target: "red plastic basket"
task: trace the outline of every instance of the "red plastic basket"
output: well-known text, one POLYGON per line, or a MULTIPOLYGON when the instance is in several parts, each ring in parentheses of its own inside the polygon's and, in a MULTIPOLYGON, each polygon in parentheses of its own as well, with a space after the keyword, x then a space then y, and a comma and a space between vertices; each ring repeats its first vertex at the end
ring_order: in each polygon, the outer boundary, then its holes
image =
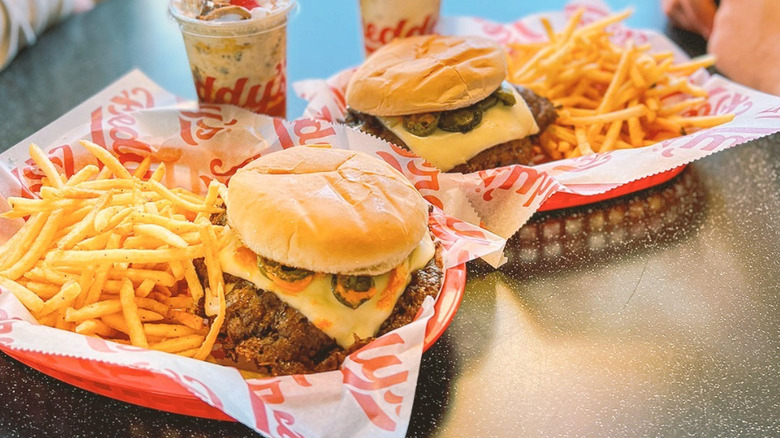
POLYGON ((538 211, 548 211, 584 205, 598 202, 614 198, 648 188, 661 184, 668 181, 676 176, 683 171, 686 165, 682 165, 673 169, 643 178, 615 188, 604 193, 597 195, 587 196, 562 192, 558 192, 554 194, 540 207, 538 211))
MULTIPOLYGON (((63 356, 16 350, 0 347, 9 356, 49 376, 85 390, 122 401, 167 412, 210 419, 234 421, 231 417, 204 402, 167 377, 147 371, 128 368, 107 363, 63 356)), ((462 300, 466 282, 466 268, 464 264, 446 270, 442 290, 434 306, 435 312, 427 324, 424 347, 425 351, 436 342, 450 324, 462 300)))

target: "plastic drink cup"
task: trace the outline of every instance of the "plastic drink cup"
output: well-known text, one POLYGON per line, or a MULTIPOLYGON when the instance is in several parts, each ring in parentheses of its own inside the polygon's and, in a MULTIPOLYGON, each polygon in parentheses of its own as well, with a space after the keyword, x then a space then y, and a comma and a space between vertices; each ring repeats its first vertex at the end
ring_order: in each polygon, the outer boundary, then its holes
POLYGON ((360 0, 360 6, 365 52, 367 56, 382 46, 388 43, 395 38, 431 34, 439 19, 441 0, 360 0))
POLYGON ((288 15, 295 5, 297 0, 261 0, 253 2, 263 6, 249 10, 232 7, 229 12, 222 15, 215 13, 200 17, 205 0, 172 0, 169 10, 180 26, 199 101, 207 103, 233 104, 255 112, 280 117, 286 117, 286 55, 288 15), (241 14, 229 13, 238 10, 241 14))

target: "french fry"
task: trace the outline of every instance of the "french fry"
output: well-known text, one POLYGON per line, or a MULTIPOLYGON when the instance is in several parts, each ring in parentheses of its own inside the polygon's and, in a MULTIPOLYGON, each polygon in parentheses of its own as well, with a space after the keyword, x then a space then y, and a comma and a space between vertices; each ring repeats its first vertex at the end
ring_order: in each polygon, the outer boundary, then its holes
POLYGON ((165 177, 166 173, 166 164, 163 162, 161 162, 151 175, 148 181, 152 181, 161 182, 164 177, 165 177))
POLYGON ((127 170, 112 154, 102 147, 94 143, 87 140, 81 140, 80 142, 82 146, 89 150, 93 155, 107 167, 116 178, 121 179, 129 179, 133 177, 127 170))
POLYGON ((53 265, 85 265, 97 263, 163 263, 170 260, 179 260, 199 258, 204 256, 204 250, 203 245, 195 245, 184 248, 169 248, 144 250, 140 249, 116 249, 94 250, 53 250, 47 257, 47 261, 53 265))
POLYGON ((54 164, 50 161, 46 154, 35 144, 31 144, 29 148, 30 156, 44 173, 50 185, 55 188, 61 188, 64 183, 54 164))
MULTIPOLYGON (((219 195, 219 187, 221 184, 216 180, 211 180, 209 184, 208 191, 203 203, 205 207, 214 207, 216 201, 219 195)), ((202 219, 208 219, 206 212, 199 212, 196 217, 196 221, 202 219)))
POLYGON ((14 264, 23 256, 24 252, 32 246, 34 240, 40 232, 48 218, 48 214, 42 213, 37 213, 32 216, 19 231, 10 238, 0 249, 0 271, 4 270, 14 264))
POLYGON ((128 334, 132 344, 143 348, 147 348, 148 344, 141 320, 138 313, 138 307, 135 300, 135 293, 131 281, 124 278, 120 292, 120 300, 123 314, 128 330, 128 334))
MULTIPOLYGON (((100 317, 100 321, 111 329, 124 334, 128 335, 130 331, 122 313, 121 312, 121 307, 119 312, 107 314, 100 317)), ((129 344, 132 344, 132 341, 128 341, 129 344)))
POLYGON ((70 322, 79 322, 90 319, 96 319, 109 314, 117 313, 122 311, 122 306, 119 299, 111 299, 96 302, 85 306, 79 309, 69 308, 66 311, 66 320, 70 322))
POLYGON ((52 312, 53 312, 71 304, 79 294, 81 292, 81 288, 78 282, 73 281, 63 285, 59 292, 45 302, 41 309, 37 312, 37 316, 45 316, 52 312))
POLYGON ((729 122, 734 119, 734 114, 727 114, 723 115, 701 116, 679 117, 680 116, 670 117, 670 121, 679 124, 680 126, 699 127, 710 127, 720 125, 729 122))
POLYGON ((15 263, 0 273, 1 274, 13 280, 18 279, 25 272, 32 268, 37 261, 43 256, 53 238, 64 212, 61 210, 57 210, 50 215, 47 219, 39 234, 35 238, 32 244, 24 255, 15 263))
POLYGON ((146 280, 150 281, 154 284, 159 284, 170 287, 174 285, 177 280, 169 273, 165 271, 149 269, 141 269, 132 267, 125 269, 113 269, 109 271, 107 278, 111 280, 120 280, 123 278, 128 278, 134 283, 141 283, 146 280))
MULTIPOLYGON (((104 190, 102 191, 113 190, 120 192, 130 190, 135 186, 135 181, 131 179, 100 179, 98 176, 98 179, 90 181, 86 181, 79 184, 80 187, 95 190, 104 190)), ((104 169, 108 169, 105 166, 104 169)))
POLYGON ((137 311, 140 321, 145 322, 155 322, 164 320, 165 316, 159 313, 147 309, 139 308, 138 307, 137 311))
POLYGON ((200 347, 203 344, 204 336, 199 334, 192 334, 179 337, 167 339, 151 345, 149 347, 150 349, 172 353, 175 353, 200 347))
MULTIPOLYGON (((112 233, 112 229, 83 240, 74 245, 72 249, 81 250, 92 250, 103 249, 106 247, 112 233)), ((70 249, 68 248, 59 248, 62 249, 70 249)))
POLYGON ((82 143, 98 160, 100 166, 88 165, 66 180, 41 149, 31 145, 31 155, 45 175, 39 199, 8 198, 11 210, 1 216, 12 218, 29 217, 21 229, 0 247, 0 286, 11 291, 43 325, 123 343, 196 357, 208 356, 225 318, 224 287, 218 253, 228 243, 224 227, 211 224, 207 219, 211 214, 220 212, 226 189, 223 184, 212 180, 205 197, 183 189, 165 187, 166 165, 162 162, 146 181, 152 159, 148 157, 131 173, 107 150, 91 142, 82 143), (210 321, 197 314, 199 301, 205 295, 192 260, 205 257, 210 284, 208 305, 214 317, 210 321))
POLYGON ((159 248, 163 248, 167 246, 166 243, 154 237, 149 236, 145 235, 135 235, 130 237, 129 237, 124 241, 123 248, 128 249, 136 249, 159 248))
MULTIPOLYGON (((92 283, 84 301, 84 304, 88 305, 98 301, 102 292, 108 274, 108 270, 112 267, 109 263, 102 263, 97 265, 93 283, 92 283)), ((121 241, 121 237, 117 234, 113 233, 110 236, 106 245, 107 251, 111 250, 118 247, 121 241)))
POLYGON ((117 335, 117 331, 113 329, 103 322, 103 321, 95 319, 89 319, 81 322, 74 327, 74 332, 86 335, 98 335, 102 337, 113 337, 117 335))
POLYGON ((110 168, 107 167, 103 165, 102 164, 99 172, 95 179, 98 180, 106 180, 111 179, 112 175, 110 168))
POLYGON ((187 335, 196 334, 195 330, 187 326, 178 324, 150 323, 143 325, 144 331, 147 336, 154 336, 162 338, 167 338, 178 337, 187 335))
POLYGON ((143 181, 139 182, 140 186, 143 190, 152 190, 163 198, 173 202, 176 206, 189 211, 196 212, 205 212, 210 213, 219 212, 220 209, 199 204, 186 199, 179 195, 173 192, 162 184, 156 181, 151 180, 149 181, 143 181))
POLYGON ((193 264, 191 260, 183 260, 182 265, 184 269, 185 279, 189 288, 190 292, 193 302, 197 303, 204 295, 203 289, 193 264))
POLYGON ((154 281, 150 279, 144 279, 136 290, 136 295, 139 297, 145 297, 149 295, 155 285, 154 281))
POLYGON ((70 178, 64 185, 65 187, 78 185, 96 176, 101 171, 97 166, 90 164, 85 166, 70 178))
POLYGON ((151 163, 151 154, 150 156, 145 157, 135 170, 133 173, 133 177, 138 178, 142 178, 146 174, 150 167, 151 163))
POLYGON ((41 298, 47 300, 53 297, 60 292, 61 286, 56 284, 33 281, 30 281, 23 285, 28 289, 33 292, 41 298))
POLYGON ((161 315, 167 315, 169 310, 169 306, 158 301, 149 298, 143 297, 135 297, 136 305, 137 303, 138 308, 143 309, 150 310, 161 315))
POLYGON ((111 199, 112 193, 108 192, 101 196, 98 201, 84 218, 79 222, 77 226, 57 242, 57 247, 60 249, 71 249, 79 242, 84 240, 94 229, 94 222, 97 215, 104 209, 111 199))
POLYGON ((108 229, 117 228, 118 225, 133 212, 133 208, 129 207, 115 206, 113 207, 109 207, 99 212, 95 217, 94 225, 94 230, 99 233, 108 229))
POLYGON ((549 20, 542 19, 541 24, 549 38, 545 43, 510 44, 508 48, 509 81, 530 89, 551 100, 558 110, 559 117, 538 139, 545 156, 541 160, 551 160, 625 148, 641 147, 701 129, 727 123, 734 115, 696 115, 696 111, 706 103, 707 91, 688 79, 696 70, 714 65, 714 57, 709 55, 674 65, 674 54, 670 52, 650 53, 650 44, 635 45, 632 39, 622 46, 611 42, 608 27, 627 18, 631 11, 620 12, 585 25, 579 25, 584 10, 580 9, 558 33, 553 29, 549 20))
POLYGON ((222 281, 216 285, 217 289, 217 296, 218 304, 217 315, 212 322, 208 333, 201 346, 193 357, 197 359, 204 360, 210 354, 219 332, 226 316, 226 306, 223 285, 222 281))
POLYGON ((206 291, 204 305, 205 312, 207 316, 219 315, 219 303, 218 290, 224 291, 224 287, 223 276, 217 249, 217 244, 214 232, 210 225, 209 221, 204 218, 200 218, 197 222, 203 243, 204 253, 204 259, 208 274, 209 287, 206 291))
MULTIPOLYGON (((194 348, 190 349, 177 352, 175 354, 180 356, 187 357, 194 357, 194 356, 199 350, 199 348, 194 348)), ((241 371, 240 369, 239 372, 241 371)))
POLYGON ((18 298, 27 309, 34 313, 40 312, 44 305, 44 301, 36 294, 15 281, 0 274, 0 286, 8 290, 18 298))
POLYGON ((197 331, 199 331, 203 329, 207 326, 207 322, 201 317, 185 311, 177 309, 173 309, 169 311, 168 318, 173 321, 178 322, 182 324, 192 328, 197 331))
POLYGON ((601 114, 590 116, 571 117, 566 121, 570 124, 575 126, 580 125, 590 125, 602 123, 610 123, 612 122, 626 120, 630 118, 636 118, 644 116, 648 109, 643 105, 636 105, 636 106, 601 114))
POLYGON ((164 227, 169 230, 175 233, 196 232, 198 231, 197 225, 191 222, 185 220, 181 220, 152 215, 144 212, 134 212, 131 219, 137 223, 152 224, 164 227))
POLYGON ((177 309, 189 309, 194 303, 193 298, 189 296, 183 295, 173 297, 169 298, 168 305, 169 303, 170 308, 177 309))
POLYGON ((136 224, 134 228, 137 235, 139 234, 155 238, 175 248, 185 248, 189 246, 187 242, 183 238, 166 228, 159 225, 149 224, 136 224))
POLYGON ((95 279, 96 269, 93 267, 89 267, 82 270, 79 276, 79 283, 81 290, 80 294, 76 299, 74 303, 74 308, 78 309, 82 308, 87 298, 90 289, 92 284, 95 279))
POLYGON ((182 265, 181 261, 172 261, 168 263, 171 275, 178 281, 184 279, 184 269, 182 265))

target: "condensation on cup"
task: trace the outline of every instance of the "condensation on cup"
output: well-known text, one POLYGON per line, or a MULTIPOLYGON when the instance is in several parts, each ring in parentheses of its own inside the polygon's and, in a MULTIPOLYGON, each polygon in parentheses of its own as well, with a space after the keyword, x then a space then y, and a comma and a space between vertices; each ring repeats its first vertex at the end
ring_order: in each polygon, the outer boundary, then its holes
POLYGON ((231 5, 229 0, 171 0, 169 10, 180 26, 199 101, 206 103, 233 104, 255 112, 278 117, 286 117, 286 67, 287 25, 288 17, 296 4, 296 0, 242 0, 241 5, 251 5, 251 10, 231 5))
POLYGON ((364 43, 366 55, 369 55, 395 38, 429 34, 433 33, 434 28, 439 19, 441 0, 360 0, 360 4, 364 43))

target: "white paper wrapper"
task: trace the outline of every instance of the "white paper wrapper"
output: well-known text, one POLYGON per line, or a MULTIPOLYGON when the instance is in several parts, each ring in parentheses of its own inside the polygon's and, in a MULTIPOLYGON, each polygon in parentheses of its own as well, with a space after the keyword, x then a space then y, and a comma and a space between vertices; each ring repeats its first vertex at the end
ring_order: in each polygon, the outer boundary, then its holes
MULTIPOLYGON (((707 90, 710 97, 698 115, 735 113, 737 117, 732 122, 640 149, 620 150, 546 163, 534 167, 512 166, 469 174, 439 174, 438 181, 442 187, 458 186, 471 202, 485 228, 507 238, 514 234, 549 197, 558 192, 589 196, 601 194, 620 186, 673 169, 731 147, 780 131, 780 98, 755 91, 734 83, 720 76, 711 76, 703 69, 694 75, 694 82, 707 90)), ((543 41, 547 38, 539 19, 541 14, 526 17, 512 23, 503 24, 472 17, 443 18, 436 29, 437 33, 449 35, 475 35, 490 38, 502 43, 543 41)), ((338 73, 327 79, 311 79, 293 83, 296 93, 310 102, 302 116, 317 119, 336 121, 343 118, 346 108, 344 92, 354 67, 338 73)), ((633 38, 638 44, 650 43, 653 51, 673 51, 677 62, 688 58, 671 40, 653 30, 635 30, 617 24, 612 30, 617 43, 633 38)), ((610 14, 608 7, 598 0, 578 0, 568 4, 563 11, 545 14, 556 29, 561 29, 576 10, 585 6, 584 22, 591 22, 610 14)), ((457 207, 445 204, 444 210, 465 220, 473 220, 460 215, 457 207)))
MULTIPOLYGON (((109 149, 131 170, 150 153, 156 162, 165 161, 171 170, 167 184, 204 192, 213 177, 226 182, 236 170, 260 154, 296 145, 327 142, 341 147, 365 150, 383 157, 407 175, 432 203, 441 205, 440 196, 449 200, 458 196, 435 185, 438 172, 425 165, 419 158, 407 157, 375 139, 327 122, 308 120, 289 122, 255 114, 233 106, 200 106, 180 102, 136 70, 42 130, 0 155, 0 209, 7 208, 7 196, 33 196, 40 187, 42 173, 27 156, 29 142, 37 142, 68 177, 85 164, 98 162, 77 144, 79 139, 89 139, 109 149)), ((261 433, 275 437, 359 436, 372 437, 404 436, 410 418, 426 326, 434 311, 432 298, 427 300, 420 320, 384 336, 349 357, 340 370, 301 377, 289 376, 245 381, 235 369, 168 354, 120 345, 38 325, 12 294, 0 288, 0 344, 4 348, 68 356, 111 363, 167 376, 206 402, 261 433)), ((501 251, 504 240, 434 209, 429 225, 445 249, 445 266, 451 267, 480 256, 501 251)), ((0 243, 21 225, 19 221, 0 221, 0 243)), ((457 203, 468 206, 462 195, 457 203)))

